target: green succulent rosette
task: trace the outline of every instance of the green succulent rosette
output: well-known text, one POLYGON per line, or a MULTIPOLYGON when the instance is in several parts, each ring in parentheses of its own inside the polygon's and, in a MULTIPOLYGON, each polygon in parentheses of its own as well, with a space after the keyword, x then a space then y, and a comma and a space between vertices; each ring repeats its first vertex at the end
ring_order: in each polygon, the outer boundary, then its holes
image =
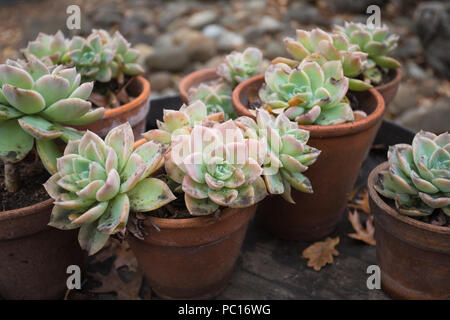
POLYGON ((133 151, 134 140, 133 131, 128 122, 115 128, 109 132, 104 141, 94 133, 87 131, 81 139, 69 142, 62 157, 57 160, 57 172, 46 182, 44 186, 48 193, 55 201, 50 220, 49 225, 62 230, 79 229, 78 238, 81 247, 91 255, 96 253, 104 246, 110 235, 125 232, 130 210, 137 212, 146 212, 154 210, 172 201, 175 197, 163 181, 149 176, 161 167, 165 147, 161 144, 153 142, 148 142, 139 146, 133 151))
POLYGON ((35 57, 30 55, 28 62, 7 60, 6 64, 0 65, 0 137, 0 157, 4 162, 15 163, 21 161, 33 147, 36 141, 36 148, 43 163, 49 172, 53 173, 56 169, 56 158, 60 153, 53 139, 60 138, 66 142, 72 139, 77 139, 81 136, 81 132, 65 126, 70 125, 84 125, 102 119, 104 112, 103 108, 93 109, 90 102, 86 101, 91 93, 93 86, 91 82, 80 84, 80 77, 75 68, 64 68, 63 66, 49 67, 35 57))
POLYGON ((410 216, 427 216, 432 214, 434 210, 441 209, 446 215, 450 216, 450 135, 448 132, 437 135, 429 132, 421 131, 415 135, 412 145, 404 144, 398 144, 389 148, 388 154, 389 164, 389 168, 380 172, 378 178, 374 187, 378 193, 390 199, 395 200, 395 204, 398 212, 410 216))
POLYGON ((156 120, 156 122, 158 129, 154 129, 142 134, 143 137, 149 141, 157 141, 165 144, 170 145, 172 141, 172 137, 182 134, 189 134, 194 126, 200 124, 204 124, 206 125, 210 122, 224 122, 224 113, 222 112, 209 114, 206 105, 202 102, 198 100, 188 105, 182 105, 179 110, 173 110, 163 109, 163 121, 156 120))
POLYGON ((220 64, 217 68, 217 74, 227 83, 233 88, 237 86, 240 83, 246 80, 263 72, 262 68, 263 56, 261 51, 256 48, 250 47, 241 52, 233 52, 225 57, 224 62, 220 64))
POLYGON ((303 174, 317 159, 321 151, 306 144, 309 139, 309 131, 298 128, 298 123, 291 121, 283 114, 278 115, 276 118, 263 109, 257 110, 256 123, 252 118, 243 116, 238 118, 236 122, 243 132, 245 137, 258 140, 263 144, 264 155, 263 166, 263 173, 266 186, 269 194, 280 194, 287 201, 291 203, 295 203, 291 195, 292 188, 304 193, 314 193, 310 180, 303 174))
POLYGON ((183 134, 173 137, 171 146, 165 157, 165 169, 169 177, 174 181, 180 184, 183 191, 186 206, 191 215, 198 216, 211 214, 221 207, 241 208, 248 207, 262 200, 267 194, 263 179, 261 177, 262 170, 261 165, 262 158, 257 155, 251 147, 260 144, 256 140, 244 138, 242 133, 233 120, 222 123, 217 123, 211 127, 195 125, 190 134, 183 134))
POLYGON ((363 52, 357 44, 350 43, 349 39, 345 34, 337 33, 328 33, 318 28, 316 28, 311 31, 300 30, 296 30, 296 39, 289 37, 285 37, 284 42, 287 50, 295 60, 291 60, 284 58, 278 58, 274 61, 285 63, 293 67, 297 66, 299 63, 312 54, 319 54, 324 57, 327 61, 339 61, 342 63, 344 75, 349 78, 349 86, 351 90, 356 90, 360 91, 370 89, 371 85, 355 78, 365 71, 366 65, 367 53, 363 52))
POLYGON ((368 56, 363 75, 366 81, 376 84, 382 83, 382 75, 380 68, 392 69, 400 67, 400 63, 393 58, 388 56, 397 46, 399 36, 394 34, 390 34, 388 27, 384 25, 380 27, 370 27, 365 24, 359 23, 352 23, 346 22, 344 26, 335 25, 334 27, 335 31, 343 35, 347 36, 351 44, 358 45, 362 51, 366 53, 368 56))
POLYGON ((305 59, 296 67, 292 68, 283 63, 271 64, 265 72, 265 82, 258 93, 263 103, 263 108, 277 115, 283 113, 291 120, 295 120, 300 124, 333 125, 353 121, 354 117, 353 111, 345 97, 348 90, 348 78, 344 77, 342 65, 340 61, 331 61, 321 62, 322 65, 315 61, 305 59))

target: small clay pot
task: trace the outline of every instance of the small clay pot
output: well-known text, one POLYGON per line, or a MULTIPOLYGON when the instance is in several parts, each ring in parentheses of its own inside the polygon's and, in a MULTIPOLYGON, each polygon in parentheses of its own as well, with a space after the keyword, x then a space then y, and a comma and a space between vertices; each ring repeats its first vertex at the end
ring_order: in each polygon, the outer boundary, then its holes
POLYGON ((450 228, 428 224, 400 214, 380 197, 374 188, 379 172, 388 168, 389 163, 385 162, 373 169, 368 179, 368 184, 370 199, 370 207, 375 219, 375 231, 377 263, 381 271, 381 283, 384 291, 389 294, 392 298, 399 299, 450 299, 450 228))
MULTIPOLYGON (((296 204, 290 204, 279 196, 267 197, 259 207, 256 219, 265 229, 281 238, 302 241, 314 241, 324 237, 332 232, 340 220, 345 209, 347 201, 357 177, 362 164, 381 124, 385 106, 382 96, 374 88, 364 92, 354 92, 362 109, 368 116, 349 123, 326 126, 311 125, 299 126, 301 128, 310 131, 310 139, 307 144, 322 151, 317 160, 305 173, 312 183, 314 194, 308 194, 292 189, 292 196, 296 204)), ((264 80, 264 76, 260 75, 249 79, 237 86, 233 92, 233 104, 238 115, 244 115, 255 118, 254 114, 247 109, 249 97, 255 97, 264 80)))
POLYGON ((0 295, 6 299, 62 299, 67 289, 66 281, 69 276, 66 272, 68 266, 75 265, 83 267, 84 261, 84 255, 78 244, 77 237, 77 230, 69 231, 63 231, 47 226, 53 206, 53 200, 49 199, 31 206, 14 210, 0 212, 0 295))
POLYGON ((222 211, 219 219, 210 216, 181 219, 166 219, 151 217, 144 222, 144 230, 146 234, 144 240, 140 240, 131 235, 128 237, 128 241, 139 263, 139 268, 143 271, 153 290, 159 297, 167 299, 210 299, 219 295, 227 285, 241 248, 249 222, 256 210, 256 204, 250 207, 239 209, 227 208, 222 211), (156 230, 152 223, 161 230, 156 230))
POLYGON ((393 72, 393 76, 392 80, 382 85, 376 86, 375 88, 383 97, 385 101, 386 106, 388 106, 391 101, 394 100, 396 94, 398 90, 402 77, 402 73, 401 68, 395 68, 397 69, 392 69, 388 72, 393 72))
POLYGON ((134 135, 137 139, 146 130, 146 120, 150 107, 150 101, 149 99, 151 90, 149 81, 141 76, 136 76, 127 87, 127 91, 130 96, 135 97, 133 100, 128 103, 116 108, 106 110, 103 118, 98 121, 85 126, 73 126, 77 129, 82 130, 89 130, 94 132, 104 138, 110 130, 128 121, 133 129, 134 135))
POLYGON ((187 104, 189 103, 188 94, 190 88, 196 87, 202 83, 213 80, 218 79, 219 77, 216 72, 216 68, 205 69, 196 71, 189 74, 182 79, 179 84, 179 90, 183 103, 187 104))

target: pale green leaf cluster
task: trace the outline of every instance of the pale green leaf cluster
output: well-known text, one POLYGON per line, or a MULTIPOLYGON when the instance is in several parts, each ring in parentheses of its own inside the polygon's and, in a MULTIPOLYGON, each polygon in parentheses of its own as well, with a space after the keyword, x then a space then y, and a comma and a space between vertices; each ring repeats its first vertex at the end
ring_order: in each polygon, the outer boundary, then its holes
POLYGON ((61 66, 48 66, 33 56, 30 56, 28 62, 7 60, 6 64, 0 65, 0 137, 0 158, 5 161, 15 163, 23 159, 33 147, 36 139, 36 146, 41 159, 48 171, 52 172, 56 170, 56 158, 58 150, 52 139, 60 138, 66 141, 73 139, 77 139, 82 135, 76 130, 66 127, 66 125, 83 125, 96 121, 103 117, 104 108, 93 109, 90 102, 86 101, 91 93, 93 86, 92 82, 80 84, 81 78, 74 68, 65 68, 61 66))
POLYGON ((403 214, 411 216, 427 216, 433 213, 434 209, 441 209, 446 215, 450 216, 450 135, 448 132, 437 135, 429 132, 421 131, 413 139, 412 145, 404 144, 400 144, 390 147, 388 152, 389 168, 379 173, 377 181, 374 187, 381 195, 394 200, 398 211, 403 214))
POLYGON ((104 246, 110 235, 125 232, 130 210, 138 212, 146 212, 154 210, 176 199, 168 187, 163 181, 148 177, 162 166, 165 147, 161 144, 153 142, 148 142, 138 147, 133 151, 134 141, 133 131, 128 122, 111 130, 104 140, 88 130, 80 140, 73 140, 68 143, 63 156, 57 160, 57 171, 44 185, 49 195, 55 200, 49 225, 64 230, 79 229, 78 239, 81 247, 88 251, 90 255, 96 253, 104 246))
POLYGON ((400 67, 400 63, 393 58, 388 56, 397 46, 399 36, 394 34, 390 34, 388 27, 384 25, 380 27, 370 27, 365 24, 359 23, 352 23, 346 22, 344 26, 335 25, 334 27, 336 32, 344 36, 347 36, 351 44, 358 45, 361 50, 369 56, 365 65, 365 69, 363 74, 364 78, 372 83, 379 84, 382 79, 382 74, 378 67, 389 69, 400 67))
POLYGON ((299 191, 309 193, 313 193, 311 182, 304 174, 308 167, 314 163, 320 154, 320 150, 307 145, 309 138, 309 131, 305 130, 299 128, 297 123, 289 120, 283 113, 277 116, 276 118, 263 109, 257 110, 256 123, 252 118, 246 117, 239 117, 236 121, 246 137, 256 139, 264 145, 263 175, 269 194, 281 194, 284 199, 291 203, 295 203, 291 195, 291 187, 299 191))
POLYGON ((48 64, 65 64, 76 67, 83 77, 83 81, 91 81, 108 82, 114 79, 122 82, 124 75, 134 76, 144 72, 143 68, 138 63, 139 55, 139 51, 130 47, 130 45, 122 35, 117 30, 112 37, 107 31, 100 29, 94 29, 87 38, 76 36, 69 40, 64 38, 63 34, 59 31, 54 35, 39 34, 36 40, 29 43, 27 47, 23 51, 26 57, 34 56, 48 64))
POLYGON ((291 120, 295 120, 300 124, 306 124, 329 125, 340 124, 354 120, 354 115, 350 106, 345 97, 348 90, 349 80, 344 75, 341 61, 336 60, 332 61, 312 61, 307 58, 302 61, 298 66, 292 68, 284 63, 271 64, 265 73, 265 84, 260 88, 259 95, 263 103, 263 108, 277 115, 283 113, 291 120))

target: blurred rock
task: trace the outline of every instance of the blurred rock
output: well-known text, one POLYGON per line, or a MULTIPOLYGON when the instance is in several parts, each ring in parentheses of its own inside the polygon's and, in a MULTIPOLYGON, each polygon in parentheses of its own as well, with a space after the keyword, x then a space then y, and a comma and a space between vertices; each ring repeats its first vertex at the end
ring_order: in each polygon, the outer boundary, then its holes
POLYGON ((229 52, 229 51, 242 49, 245 43, 245 38, 240 35, 236 33, 228 31, 220 36, 217 41, 217 46, 219 50, 220 51, 225 52, 229 52))
POLYGON ((449 78, 450 76, 450 3, 447 1, 446 3, 442 2, 434 2, 424 3, 419 6, 415 13, 416 29, 421 42, 424 49, 424 53, 428 64, 434 69, 437 74, 449 78))
POLYGON ((159 46, 154 49, 151 54, 147 57, 146 62, 147 66, 151 69, 173 71, 180 71, 184 69, 189 63, 190 59, 189 55, 184 47, 179 46, 162 45, 164 46, 159 46))
POLYGON ((381 7, 389 1, 387 0, 322 0, 321 3, 322 7, 334 13, 340 12, 345 13, 366 13, 367 6, 373 5, 377 5, 381 7))
POLYGON ((398 47, 393 51, 392 56, 399 59, 412 58, 416 57, 422 53, 422 49, 419 38, 415 36, 410 36, 412 37, 409 37, 404 40, 401 37, 400 39, 398 47))
POLYGON ((97 7, 93 16, 93 20, 96 26, 104 27, 105 28, 115 24, 120 24, 123 18, 121 11, 115 3, 103 3, 97 7))
POLYGON ((426 79, 430 77, 430 75, 422 68, 419 65, 412 61, 408 61, 404 67, 404 71, 406 68, 407 75, 413 78, 420 80, 426 79))
POLYGON ((277 57, 289 57, 289 55, 285 48, 284 44, 279 40, 275 40, 273 41, 269 41, 263 50, 264 56, 266 58, 271 60, 277 57))
POLYGON ((187 23, 188 27, 196 29, 204 28, 203 27, 214 22, 217 18, 217 14, 215 11, 211 10, 204 10, 206 11, 201 11, 194 14, 188 19, 187 23))
POLYGON ((221 36, 228 32, 226 29, 219 25, 215 24, 213 24, 206 26, 203 30, 203 34, 206 36, 215 40, 219 39, 221 36))
POLYGON ((152 91, 156 91, 159 92, 164 90, 172 86, 173 85, 172 76, 170 73, 166 72, 152 72, 149 77, 149 78, 151 85, 152 91))
POLYGON ((283 18, 283 20, 287 22, 291 21, 295 21, 300 24, 305 25, 316 24, 325 26, 330 24, 329 21, 322 16, 317 8, 310 6, 302 4, 293 4, 291 8, 287 11, 283 18))
POLYGON ((169 3, 166 7, 161 7, 157 15, 158 20, 158 24, 161 29, 165 29, 168 25, 178 18, 184 15, 190 11, 190 7, 181 1, 176 1, 178 2, 173 2, 169 3))
POLYGON ((388 107, 388 112, 395 116, 396 116, 402 113, 406 110, 410 108, 417 108, 418 95, 417 94, 417 86, 412 84, 406 83, 401 83, 395 98, 392 102, 388 107))
POLYGON ((134 46, 135 50, 136 48, 140 53, 140 57, 138 61, 141 65, 145 65, 148 58, 153 52, 154 51, 153 47, 150 46, 144 43, 139 43, 134 46))
POLYGON ((443 97, 434 102, 434 104, 430 107, 423 106, 409 110, 395 121, 400 124, 410 128, 416 131, 423 130, 430 131, 438 134, 449 130, 450 118, 450 97, 443 97))
POLYGON ((124 19, 122 20, 120 28, 121 32, 126 36, 132 36, 141 32, 146 26, 154 23, 154 19, 153 12, 147 9, 139 8, 140 9, 129 10, 126 14, 124 19))
POLYGON ((178 43, 185 48, 189 56, 191 61, 199 61, 201 62, 206 61, 215 55, 217 52, 216 44, 214 40, 206 36, 202 33, 198 31, 185 28, 177 31, 174 35, 173 42, 178 43))
POLYGON ((137 33, 133 33, 130 37, 128 37, 130 43, 143 43, 147 44, 152 45, 158 36, 158 32, 155 26, 151 25, 137 33))

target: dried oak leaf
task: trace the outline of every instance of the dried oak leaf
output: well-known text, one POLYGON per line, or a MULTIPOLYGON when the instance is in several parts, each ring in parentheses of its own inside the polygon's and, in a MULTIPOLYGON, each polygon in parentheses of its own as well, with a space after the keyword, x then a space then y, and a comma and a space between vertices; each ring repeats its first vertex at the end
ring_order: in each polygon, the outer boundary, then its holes
POLYGON ((356 233, 352 233, 348 234, 349 237, 355 239, 360 240, 370 245, 376 246, 376 242, 374 236, 375 228, 373 222, 373 216, 370 216, 367 218, 365 228, 362 224, 358 213, 355 209, 353 212, 349 212, 348 218, 352 225, 356 233))
POLYGON ((352 193, 349 199, 348 205, 346 205, 350 208, 356 209, 362 211, 367 214, 370 214, 371 212, 369 201, 368 189, 364 189, 360 194, 356 188, 352 193))
POLYGON ((320 241, 313 244, 304 250, 302 254, 302 258, 308 259, 307 266, 314 268, 314 270, 318 271, 328 263, 331 264, 333 263, 333 255, 338 257, 339 253, 335 248, 335 247, 340 241, 339 237, 333 238, 328 237, 325 241, 320 241))
POLYGON ((118 246, 114 252, 116 256, 116 258, 114 262, 114 266, 117 270, 123 266, 127 266, 128 267, 130 271, 136 272, 137 271, 137 267, 138 265, 137 260, 131 249, 126 241, 123 241, 120 246, 118 246))
POLYGON ((110 273, 105 276, 99 273, 91 274, 94 278, 102 283, 100 287, 90 290, 90 292, 95 293, 116 293, 116 300, 141 300, 139 294, 143 279, 142 273, 138 272, 133 273, 133 276, 130 282, 124 282, 120 277, 116 268, 112 268, 110 273))

